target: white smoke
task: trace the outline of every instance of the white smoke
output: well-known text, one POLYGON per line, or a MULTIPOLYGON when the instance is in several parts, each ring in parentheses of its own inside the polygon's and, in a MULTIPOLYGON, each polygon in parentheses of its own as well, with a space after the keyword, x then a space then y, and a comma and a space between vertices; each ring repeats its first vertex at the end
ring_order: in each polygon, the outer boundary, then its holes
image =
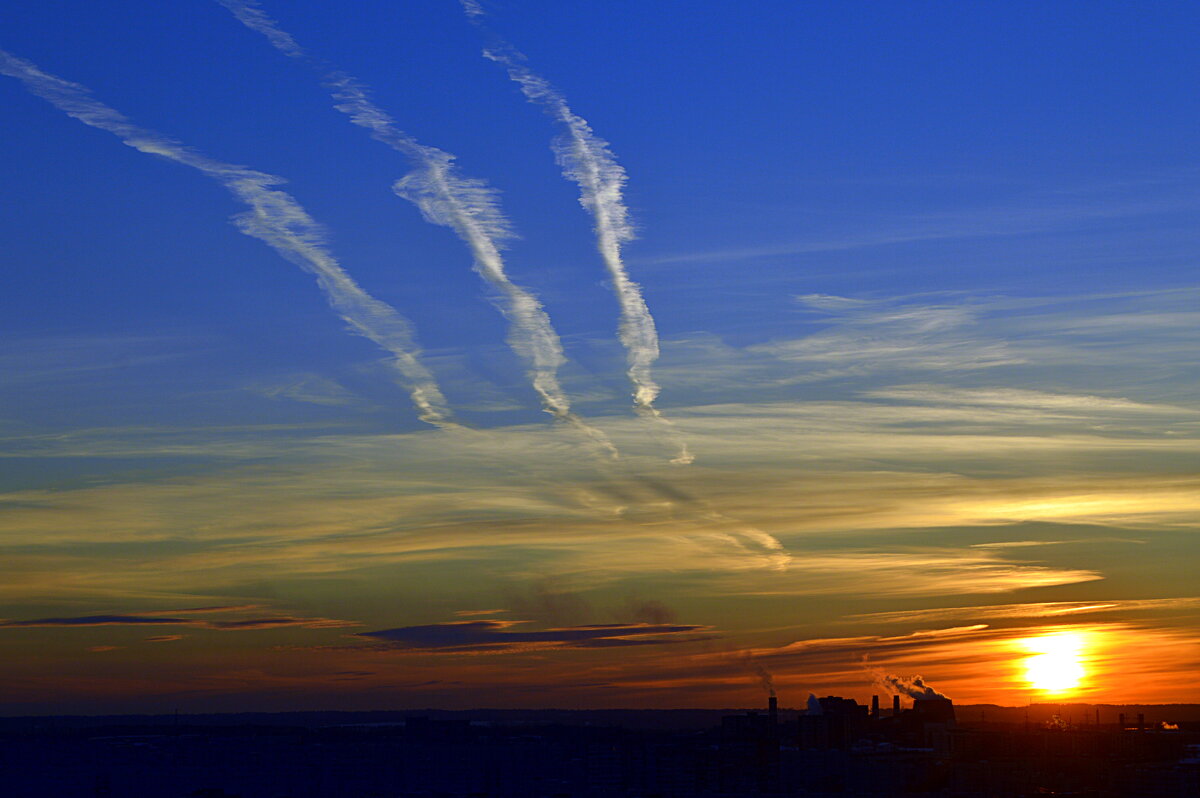
POLYGON ((876 679, 883 688, 894 694, 905 695, 915 700, 934 699, 943 699, 948 698, 926 684, 921 676, 903 677, 890 674, 876 673, 876 679))
POLYGON ((250 209, 233 218, 241 232, 264 241, 281 255, 315 276, 329 303, 355 332, 375 342, 393 356, 393 362, 422 420, 441 427, 457 426, 430 371, 422 364, 409 322, 389 305, 370 296, 349 276, 326 246, 323 230, 290 195, 273 187, 285 182, 282 178, 209 158, 153 131, 137 126, 117 111, 95 100, 86 88, 45 73, 31 63, 0 50, 0 72, 22 81, 28 90, 84 124, 117 135, 126 145, 145 153, 157 155, 195 169, 220 183, 250 209))
MULTIPOLYGON (((622 195, 627 175, 610 150, 608 142, 596 135, 587 122, 572 111, 563 96, 548 82, 518 62, 521 57, 505 45, 484 50, 484 56, 504 66, 510 78, 519 85, 528 100, 542 106, 564 129, 565 133, 555 144, 555 151, 564 175, 580 187, 580 202, 593 218, 598 249, 604 262, 620 308, 619 338, 626 351, 628 375, 634 389, 634 406, 640 415, 656 422, 669 433, 680 449, 673 463, 688 464, 694 460, 686 445, 654 405, 661 388, 653 380, 651 367, 659 355, 659 342, 655 325, 638 284, 630 279, 622 259, 621 246, 635 237, 622 195)), ((463 7, 468 17, 477 24, 484 13, 476 1, 464 0, 463 7)))
POLYGON ((823 708, 815 694, 810 693, 807 699, 806 708, 806 714, 810 716, 823 714, 823 708))
MULTIPOLYGON (((495 291, 499 308, 509 322, 508 345, 527 363, 530 381, 546 412, 583 433, 610 456, 616 458, 617 450, 603 433, 592 427, 572 412, 569 400, 558 381, 557 371, 565 362, 561 342, 540 302, 528 291, 513 283, 506 273, 501 250, 505 241, 513 237, 511 226, 500 209, 498 192, 484 181, 460 176, 454 165, 454 156, 437 148, 421 144, 398 128, 390 116, 371 101, 365 88, 344 72, 331 72, 323 80, 333 96, 336 109, 347 115, 352 123, 370 131, 372 137, 409 157, 418 167, 393 185, 394 193, 418 206, 427 222, 451 228, 471 250, 475 270, 495 291)), ((306 58, 305 51, 251 0, 217 0, 248 27, 264 35, 273 46, 292 58, 306 58)))

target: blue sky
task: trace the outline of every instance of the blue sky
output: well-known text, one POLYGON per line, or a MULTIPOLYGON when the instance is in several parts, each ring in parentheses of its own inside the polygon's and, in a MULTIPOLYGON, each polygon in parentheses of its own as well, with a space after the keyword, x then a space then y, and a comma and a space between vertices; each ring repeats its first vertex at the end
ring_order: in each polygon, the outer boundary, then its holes
MULTIPOLYGON (((806 3, 484 2, 486 33, 449 0, 272 3, 261 8, 311 56, 289 59, 215 1, 96 3, 50 0, 7 10, 0 49, 73 83, 141 127, 219 161, 286 178, 282 188, 325 230, 321 245, 368 294, 411 321, 418 359, 467 431, 423 424, 382 348, 347 329, 311 276, 230 222, 245 206, 200 171, 123 145, 3 76, 2 234, 6 247, 0 426, 5 442, 0 543, 12 565, 0 615, 13 622, 152 613, 207 606, 262 607, 300 620, 235 635, 219 624, 186 624, 172 686, 266 705, 321 682, 320 658, 361 656, 335 640, 357 624, 370 639, 415 640, 404 632, 503 607, 507 624, 674 623, 717 704, 753 689, 753 681, 704 665, 715 644, 769 661, 798 640, 847 637, 870 612, 1121 600, 1120 629, 1160 635, 1171 652, 1194 652, 1186 627, 1196 511, 1197 180, 1196 9, 1181 3, 806 3), (401 132, 454 155, 461 176, 488 181, 516 235, 503 252, 508 278, 540 301, 563 346, 557 380, 575 415, 562 424, 543 413, 508 325, 460 240, 391 190, 414 164, 335 111, 320 75, 339 69, 355 77, 401 132), (662 356, 650 368, 667 426, 635 415, 613 294, 576 184, 564 178, 550 143, 562 131, 482 49, 495 34, 506 38, 610 147, 627 176, 623 200, 638 236, 621 253, 657 327, 662 356), (263 664, 255 699, 229 687, 230 661, 197 657, 204 634, 263 664), (284 643, 310 652, 299 666, 270 659, 284 643), (609 462, 594 444, 603 437, 621 453, 609 462), (670 464, 682 444, 695 464, 670 464)), ((79 680, 78 706, 134 705, 145 692, 136 643, 83 640, 118 623, 57 627, 41 668, 79 680), (105 681, 74 662, 85 642, 113 660, 105 681)), ((870 690, 856 662, 877 643, 865 640, 837 672, 778 657, 794 688, 870 690)), ((652 677, 675 646, 612 684, 626 703, 672 703, 652 677)), ((494 693, 493 675, 471 672, 458 688, 412 700, 467 704, 494 693)), ((947 666, 944 677, 978 700, 1011 700, 947 666)), ((45 628, 0 631, 0 644, 24 651, 45 628)), ((384 668, 370 686, 410 700, 398 676, 384 668)), ((890 617, 879 634, 910 635, 922 616, 890 617)), ((553 672, 506 684, 513 697, 559 679, 553 672)), ((567 703, 603 704, 602 694, 564 689, 567 703)), ((450 653, 404 652, 440 669, 450 653)), ((1161 666, 1184 682, 1185 653, 1161 666)), ((894 667, 926 668, 917 651, 894 667)), ((1097 676, 1088 696, 1114 690, 1097 676)))

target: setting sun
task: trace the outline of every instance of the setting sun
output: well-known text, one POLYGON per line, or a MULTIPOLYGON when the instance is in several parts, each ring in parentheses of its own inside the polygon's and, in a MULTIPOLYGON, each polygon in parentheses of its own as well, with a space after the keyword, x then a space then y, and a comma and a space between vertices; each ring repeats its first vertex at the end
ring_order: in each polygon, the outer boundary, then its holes
POLYGON ((1031 655, 1024 660, 1024 679, 1033 689, 1048 693, 1060 694, 1076 690, 1087 674, 1085 663, 1089 642, 1085 634, 1077 632, 1059 632, 1022 641, 1025 648, 1031 655))

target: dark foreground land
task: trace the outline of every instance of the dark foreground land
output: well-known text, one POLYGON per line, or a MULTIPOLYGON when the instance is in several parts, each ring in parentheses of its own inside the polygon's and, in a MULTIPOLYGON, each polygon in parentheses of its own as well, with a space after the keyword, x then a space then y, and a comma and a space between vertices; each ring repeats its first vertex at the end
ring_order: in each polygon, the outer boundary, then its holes
POLYGON ((1102 707, 1036 705, 1030 708, 956 707, 944 700, 916 701, 909 709, 871 708, 830 696, 804 710, 518 711, 240 714, 236 715, 0 718, 0 795, 5 798, 110 797, 195 798, 338 798, 624 796, 680 798, 695 796, 1034 796, 1055 795, 1200 797, 1200 706, 1102 707))

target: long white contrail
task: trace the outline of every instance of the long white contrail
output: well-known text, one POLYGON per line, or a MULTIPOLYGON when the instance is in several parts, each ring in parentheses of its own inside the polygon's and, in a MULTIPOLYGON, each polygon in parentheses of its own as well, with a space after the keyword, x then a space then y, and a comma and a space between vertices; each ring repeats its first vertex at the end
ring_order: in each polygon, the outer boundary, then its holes
MULTIPOLYGON (((604 262, 620 308, 619 337, 626 351, 628 376, 632 384, 635 409, 642 415, 662 425, 676 441, 680 452, 673 462, 683 464, 693 462, 686 445, 654 405, 660 389, 652 377, 651 367, 659 355, 659 341, 655 325, 638 284, 630 279, 622 258, 622 245, 635 237, 623 196, 627 175, 610 150, 608 142, 596 135, 588 123, 572 111, 562 94, 547 81, 520 63, 522 57, 506 44, 485 49, 484 55, 505 67, 511 79, 517 83, 528 100, 543 107, 564 129, 564 135, 555 142, 555 151, 564 175, 580 187, 580 202, 593 218, 598 250, 604 262)), ((482 10, 476 0, 461 0, 464 10, 471 21, 481 26, 482 10)))
MULTIPOLYGON (((418 168, 393 184, 394 193, 418 205, 426 221, 451 228, 472 252, 475 271, 495 290, 498 307, 509 322, 508 344, 526 362, 532 384, 546 412, 582 432, 614 458, 617 451, 603 433, 587 424, 571 410, 570 401, 558 380, 557 370, 566 362, 560 340, 544 308, 533 294, 514 283, 507 274, 501 251, 506 241, 514 237, 511 226, 500 209, 498 192, 484 181, 459 175, 454 165, 454 156, 437 148, 424 145, 397 127, 393 119, 371 100, 365 88, 343 71, 325 73, 324 82, 334 98, 335 108, 348 116, 351 122, 369 131, 372 137, 407 156, 418 168)), ((305 50, 252 0, 216 0, 246 26, 264 35, 274 47, 290 57, 308 60, 305 50)))
POLYGON ((86 125, 117 135, 126 145, 145 153, 160 156, 190 167, 219 182, 250 209, 233 217, 240 231, 263 241, 284 257, 315 276, 330 305, 352 329, 389 352, 422 421, 442 427, 458 427, 431 373, 423 364, 408 321, 391 306, 369 295, 349 276, 326 246, 323 228, 287 193, 272 187, 285 182, 283 178, 212 159, 154 131, 137 126, 120 113, 94 99, 87 88, 43 72, 36 65, 0 50, 0 72, 22 81, 28 90, 86 125))

